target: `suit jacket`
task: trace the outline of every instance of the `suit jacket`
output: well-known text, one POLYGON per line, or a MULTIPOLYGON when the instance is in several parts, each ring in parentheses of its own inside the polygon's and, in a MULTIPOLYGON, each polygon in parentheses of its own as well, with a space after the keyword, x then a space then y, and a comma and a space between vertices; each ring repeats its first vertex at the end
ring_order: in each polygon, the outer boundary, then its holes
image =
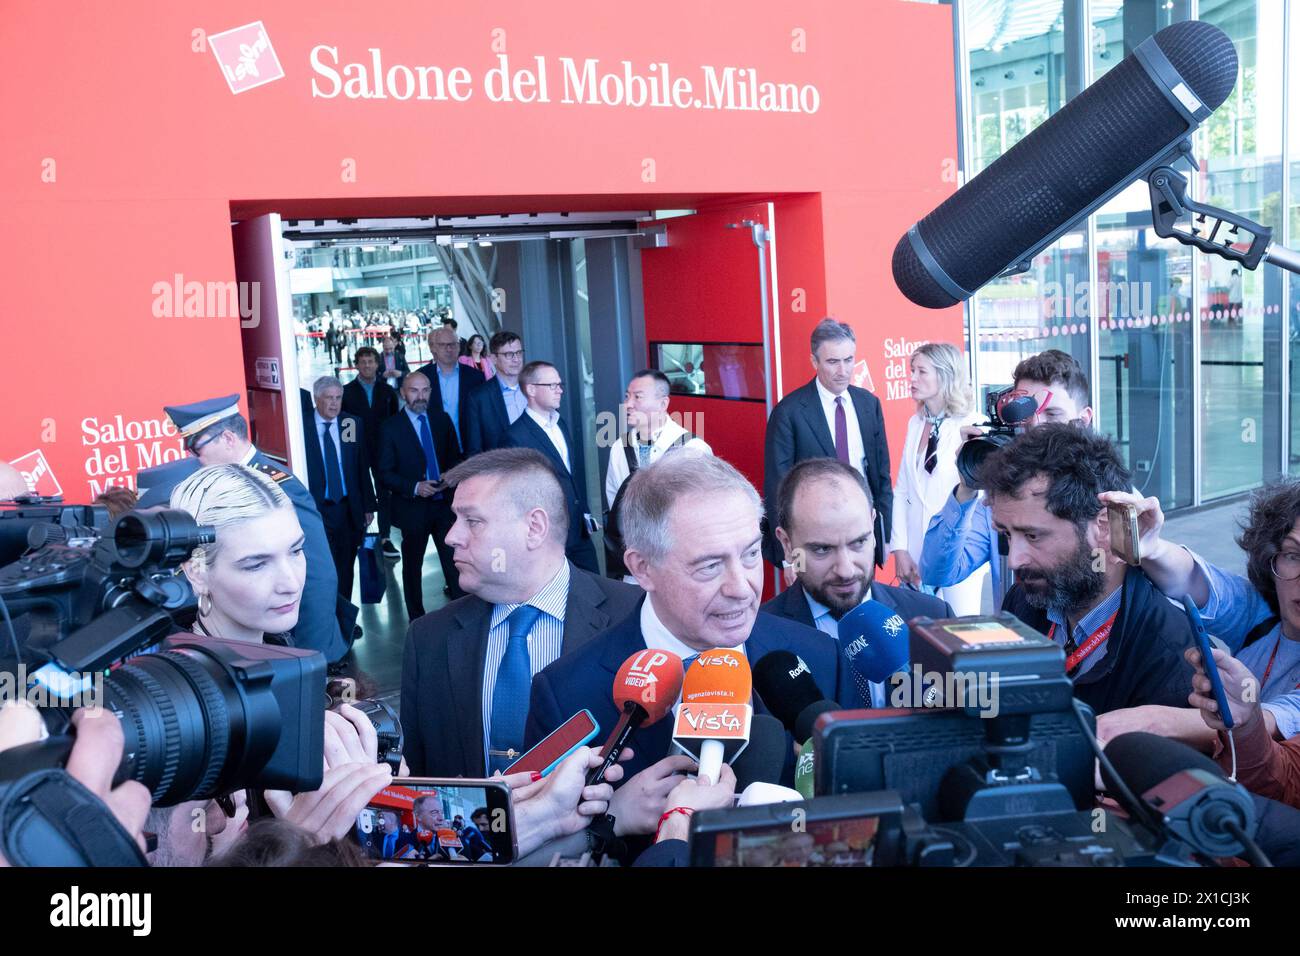
POLYGON ((494 377, 475 387, 469 394, 466 424, 462 434, 465 456, 502 447, 506 434, 511 424, 499 382, 494 377))
MULTIPOLYGON (((366 526, 365 513, 375 513, 376 501, 370 475, 370 461, 364 424, 358 417, 342 412, 338 417, 334 426, 338 433, 342 450, 340 466, 347 493, 344 499, 357 528, 362 529, 366 526), (348 423, 354 428, 352 440, 346 440, 348 423)), ((326 488, 324 454, 314 414, 304 420, 304 434, 309 489, 318 509, 322 506, 326 488)))
POLYGON ((384 379, 384 373, 387 369, 384 354, 381 349, 378 361, 378 378, 395 390, 399 389, 405 377, 410 371, 404 348, 400 346, 394 350, 394 366, 401 374, 394 380, 384 379))
MULTIPOLYGON (((617 723, 620 715, 613 702, 612 689, 616 674, 628 657, 647 648, 640 627, 640 604, 637 609, 618 624, 573 653, 561 657, 534 677, 525 735, 525 748, 533 746, 580 709, 589 709, 606 735, 617 723)), ((823 695, 829 698, 838 685, 839 655, 835 640, 821 632, 765 613, 759 613, 743 649, 752 666, 772 650, 790 650, 806 662, 823 695)), ((672 744, 673 720, 670 716, 635 731, 631 745, 635 755, 624 764, 624 781, 677 750, 672 744)), ((787 732, 787 759, 781 782, 792 787, 794 777, 793 740, 787 732)), ((757 693, 753 697, 754 713, 771 713, 757 693)))
MULTIPOLYGON (((518 447, 531 448, 544 454, 551 463, 568 498, 570 523, 566 547, 572 549, 585 537, 589 537, 583 515, 589 512, 585 492, 585 483, 577 481, 565 465, 554 444, 540 426, 525 412, 510 426, 501 447, 518 447)), ((564 437, 572 462, 575 451, 574 440, 561 417, 558 425, 564 437)))
POLYGON ((378 458, 379 434, 381 423, 399 412, 399 400, 396 392, 381 379, 377 379, 372 391, 373 399, 368 401, 364 388, 358 379, 344 385, 342 405, 343 411, 360 418, 364 426, 370 463, 374 465, 378 458))
MULTIPOLYGON (((836 457, 834 440, 826 421, 814 379, 784 397, 772 411, 765 434, 764 497, 768 521, 764 541, 765 557, 779 567, 784 557, 783 550, 773 531, 778 520, 777 504, 780 482, 795 464, 809 458, 836 457)), ((864 389, 848 386, 865 451, 864 472, 876 513, 876 564, 883 564, 886 545, 892 525, 893 496, 889 455, 881 403, 875 395, 864 389)))
MULTIPOLYGON (((871 586, 870 597, 892 609, 907 621, 923 615, 938 619, 953 616, 950 606, 939 598, 906 588, 889 586, 874 580, 871 586)), ((762 605, 762 611, 815 628, 815 622, 801 582, 797 581, 794 585, 762 605)), ((856 688, 851 666, 845 664, 840 670, 835 700, 847 709, 872 707, 871 702, 863 699, 856 688)))
MULTIPOLYGON (((455 776, 482 777, 486 775, 483 747, 482 690, 490 621, 494 605, 469 594, 413 621, 408 629, 402 668, 401 722, 405 735, 404 752, 412 773, 419 776, 455 776)), ((570 584, 566 603, 562 655, 574 651, 634 611, 643 593, 640 588, 587 573, 570 564, 570 584)))
MULTIPOLYGON (((467 431, 469 408, 468 397, 475 387, 483 383, 485 379, 483 373, 472 367, 463 365, 458 362, 456 366, 459 370, 458 380, 459 396, 457 410, 457 426, 459 434, 463 438, 467 431)), ((417 370, 429 380, 431 387, 430 407, 443 411, 441 388, 436 362, 431 362, 417 370)))
MULTIPOLYGON (((404 531, 427 528, 433 504, 450 505, 451 491, 443 492, 441 498, 421 498, 414 493, 415 485, 426 477, 426 461, 419 435, 406 412, 402 411, 382 423, 379 445, 378 477, 381 484, 392 493, 392 523, 404 531)), ((441 409, 431 403, 428 418, 436 457, 442 475, 462 460, 450 418, 441 409)))

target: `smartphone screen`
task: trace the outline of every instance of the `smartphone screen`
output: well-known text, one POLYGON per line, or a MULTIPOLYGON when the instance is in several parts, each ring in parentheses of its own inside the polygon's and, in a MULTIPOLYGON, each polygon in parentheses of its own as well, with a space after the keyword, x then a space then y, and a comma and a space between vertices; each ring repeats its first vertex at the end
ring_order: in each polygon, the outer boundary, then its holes
POLYGON ((352 836, 370 860, 413 864, 486 865, 512 863, 517 852, 509 787, 499 782, 458 779, 402 778, 382 790, 358 815, 352 836))

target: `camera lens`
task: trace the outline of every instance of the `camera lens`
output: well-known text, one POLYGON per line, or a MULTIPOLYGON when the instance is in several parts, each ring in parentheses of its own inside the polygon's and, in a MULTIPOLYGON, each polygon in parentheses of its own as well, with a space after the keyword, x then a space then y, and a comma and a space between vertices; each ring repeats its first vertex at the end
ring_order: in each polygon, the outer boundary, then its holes
POLYGON ((971 489, 978 490, 983 487, 978 476, 989 455, 1012 440, 1013 435, 994 432, 986 435, 971 438, 962 445, 957 456, 957 468, 962 481, 971 489))
MULTIPOLYGON (((288 786, 320 780, 319 744, 300 741, 299 714, 284 715, 269 671, 228 646, 234 641, 197 643, 131 659, 104 678, 104 705, 118 716, 125 737, 124 756, 118 779, 136 779, 152 792, 154 805, 165 806, 192 799, 206 799, 256 783, 284 738, 292 751, 305 753, 299 771, 276 777, 277 785, 288 786)), ((319 686, 305 675, 291 695, 293 701, 316 699, 312 715, 323 723, 319 686)))
POLYGON ((190 514, 182 510, 167 509, 147 512, 131 511, 120 516, 113 526, 112 535, 120 563, 126 568, 139 568, 147 564, 177 564, 189 558, 196 547, 215 541, 215 530, 209 526, 199 526, 190 514))

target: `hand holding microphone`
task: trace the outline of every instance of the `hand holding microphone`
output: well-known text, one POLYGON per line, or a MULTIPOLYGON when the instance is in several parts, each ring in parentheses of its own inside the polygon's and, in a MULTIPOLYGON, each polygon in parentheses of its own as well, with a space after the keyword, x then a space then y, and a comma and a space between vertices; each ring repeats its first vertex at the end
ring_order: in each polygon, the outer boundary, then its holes
POLYGON ((663 818, 656 837, 656 843, 668 839, 687 839, 689 835, 690 816, 694 811, 716 809, 730 809, 734 804, 737 779, 731 767, 725 763, 720 766, 719 776, 716 782, 702 773, 694 778, 687 778, 678 783, 668 795, 662 811, 669 816, 663 818), (679 808, 686 810, 691 813, 671 812, 679 808))
POLYGON ((616 761, 638 727, 652 724, 663 718, 677 701, 683 682, 683 669, 681 659, 671 652, 648 649, 629 656, 617 673, 613 687, 613 700, 621 712, 620 720, 610 734, 601 750, 601 764, 588 774, 587 785, 599 784, 616 761))

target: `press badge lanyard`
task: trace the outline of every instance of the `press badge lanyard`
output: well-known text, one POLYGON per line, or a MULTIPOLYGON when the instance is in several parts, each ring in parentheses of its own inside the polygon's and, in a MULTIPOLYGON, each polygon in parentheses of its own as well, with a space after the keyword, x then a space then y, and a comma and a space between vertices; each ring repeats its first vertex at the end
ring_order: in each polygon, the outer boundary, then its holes
MULTIPOLYGON (((1067 675, 1072 675, 1082 662, 1092 653, 1107 640, 1110 635, 1119 612, 1118 607, 1103 624, 1092 633, 1086 641, 1067 657, 1066 664, 1067 675)), ((1054 639, 1056 625, 1054 621, 1048 633, 1049 640, 1054 639)))
MULTIPOLYGON (((1283 636, 1280 632, 1272 652, 1267 665, 1259 684, 1261 690, 1266 686, 1277 656, 1283 636)), ((1295 689, 1300 689, 1300 682, 1297 682, 1295 689)))

